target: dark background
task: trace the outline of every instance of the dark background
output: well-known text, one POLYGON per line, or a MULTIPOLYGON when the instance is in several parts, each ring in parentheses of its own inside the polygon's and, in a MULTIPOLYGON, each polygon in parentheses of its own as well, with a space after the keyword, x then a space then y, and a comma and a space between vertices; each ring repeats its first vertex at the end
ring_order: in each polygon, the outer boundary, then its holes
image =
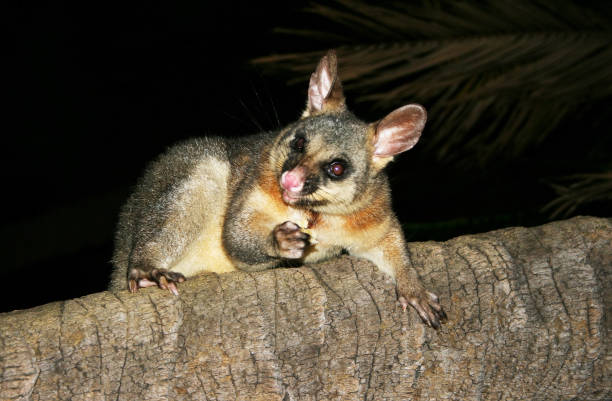
MULTIPOLYGON (((15 5, 3 17, 10 45, 5 53, 4 100, 2 173, 4 216, 0 233, 4 260, 2 266, 5 288, 0 294, 1 312, 105 290, 111 268, 112 240, 118 212, 147 162, 177 140, 205 134, 242 135, 279 127, 299 117, 305 102, 306 84, 287 86, 284 77, 265 75, 260 67, 253 67, 248 60, 274 53, 325 50, 311 40, 272 33, 273 28, 299 18, 306 2, 266 3, 233 1, 153 4, 126 2, 122 5, 54 2, 15 5)), ((395 188, 395 203, 409 240, 443 240, 462 234, 509 226, 541 224, 550 218, 540 209, 556 195, 542 180, 580 170, 581 161, 557 150, 574 140, 576 126, 566 126, 549 142, 511 162, 484 170, 455 169, 419 153, 418 146, 389 169, 395 188)), ((609 152, 609 139, 578 144, 575 152, 609 152)), ((584 205, 573 213, 610 216, 609 204, 584 205)), ((366 105, 353 105, 347 92, 349 107, 366 120, 374 120, 384 115, 373 115, 366 105)))

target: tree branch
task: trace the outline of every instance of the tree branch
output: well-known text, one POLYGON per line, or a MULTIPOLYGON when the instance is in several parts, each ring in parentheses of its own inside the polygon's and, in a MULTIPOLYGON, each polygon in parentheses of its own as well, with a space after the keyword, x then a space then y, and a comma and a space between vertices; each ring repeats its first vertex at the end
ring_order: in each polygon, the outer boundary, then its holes
POLYGON ((578 399, 601 400, 612 398, 611 306, 612 302, 612 220, 581 217, 533 228, 510 228, 483 234, 463 236, 443 243, 409 243, 412 264, 418 266, 424 284, 439 294, 450 320, 437 332, 424 326, 412 309, 403 314, 397 302, 393 282, 367 262, 346 257, 315 266, 250 273, 239 272, 222 275, 207 274, 180 285, 180 297, 155 289, 142 290, 137 294, 105 292, 0 315, 0 399, 57 399, 180 400, 185 399, 246 400, 413 399, 578 399))

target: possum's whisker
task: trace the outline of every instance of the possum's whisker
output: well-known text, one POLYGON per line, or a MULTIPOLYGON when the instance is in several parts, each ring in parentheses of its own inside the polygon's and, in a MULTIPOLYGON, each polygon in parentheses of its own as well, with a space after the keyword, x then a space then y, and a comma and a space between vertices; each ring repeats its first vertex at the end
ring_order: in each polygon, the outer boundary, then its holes
POLYGON ((333 194, 324 188, 318 188, 318 189, 315 193, 307 195, 313 198, 313 200, 321 200, 332 203, 332 202, 337 203, 344 203, 342 200, 338 199, 336 195, 333 194), (321 199, 316 199, 317 197, 321 199))

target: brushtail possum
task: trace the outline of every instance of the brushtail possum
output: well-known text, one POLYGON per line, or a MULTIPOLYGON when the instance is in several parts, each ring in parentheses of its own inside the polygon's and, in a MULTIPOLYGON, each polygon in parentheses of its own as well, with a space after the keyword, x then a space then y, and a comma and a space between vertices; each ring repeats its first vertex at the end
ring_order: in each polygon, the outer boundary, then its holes
POLYGON ((345 251, 352 255, 370 260, 382 271, 395 279, 399 301, 404 309, 411 304, 426 324, 436 328, 447 318, 437 296, 423 287, 409 260, 401 227, 391 208, 390 187, 383 169, 396 155, 412 148, 418 141, 426 121, 426 110, 420 105, 410 104, 397 109, 376 123, 364 123, 347 110, 340 80, 337 75, 336 52, 330 51, 320 61, 310 79, 306 108, 299 120, 280 130, 237 139, 210 137, 197 138, 172 147, 149 166, 121 212, 116 236, 111 290, 129 289, 132 293, 143 287, 157 286, 178 295, 177 284, 186 278, 205 271, 221 273, 236 270, 255 271, 273 268, 288 262, 313 263, 331 258, 345 251))

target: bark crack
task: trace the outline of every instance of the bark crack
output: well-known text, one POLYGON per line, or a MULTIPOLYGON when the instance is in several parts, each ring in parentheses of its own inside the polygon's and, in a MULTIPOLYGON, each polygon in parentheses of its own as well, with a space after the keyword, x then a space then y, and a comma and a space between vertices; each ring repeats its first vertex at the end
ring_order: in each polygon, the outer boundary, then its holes
MULTIPOLYGON (((93 315, 90 312, 84 303, 82 303, 79 299, 75 299, 75 302, 79 305, 86 311, 89 318, 94 321, 94 325, 97 342, 99 356, 98 354, 99 364, 99 372, 102 373, 103 365, 103 358, 102 343, 101 338, 99 332, 99 326, 101 326, 99 320, 93 315)), ((101 387, 102 387, 102 374, 98 375, 98 380, 101 387)))
MULTIPOLYGON (((572 324, 572 318, 566 305, 562 294, 558 286, 555 276, 554 268, 550 254, 551 249, 543 243, 539 235, 535 230, 530 230, 531 235, 536 241, 540 247, 546 251, 546 259, 547 265, 550 271, 551 281, 561 303, 564 312, 568 320, 567 324, 571 338, 574 336, 572 324)), ((563 350, 563 358, 552 379, 543 387, 536 392, 536 394, 546 394, 551 385, 557 381, 557 379, 563 370, 569 355, 573 350, 572 342, 567 340, 567 349, 563 350)), ((547 324, 546 326, 547 332, 550 336, 550 331, 547 324)))
MULTIPOLYGON (((460 253, 460 248, 456 249, 456 254, 465 262, 468 269, 474 278, 475 286, 475 290, 477 302, 476 301, 477 311, 477 316, 479 324, 479 329, 481 329, 483 325, 482 319, 481 300, 479 290, 480 283, 476 275, 475 270, 468 259, 460 253)), ((468 244, 468 249, 472 249, 469 246, 468 244)))
MULTIPOLYGON (((340 302, 344 307, 344 302, 343 298, 323 279, 321 275, 317 269, 312 267, 309 267, 310 271, 312 271, 315 276, 323 287, 329 290, 340 302)), ((349 258, 346 259, 350 260, 349 258)))
POLYGON ((274 342, 273 346, 275 355, 278 355, 278 344, 277 346, 278 338, 278 296, 279 292, 278 281, 278 271, 274 269, 273 273, 274 279, 274 323, 274 342))
MULTIPOLYGON (((177 366, 176 362, 179 358, 179 352, 186 352, 186 347, 180 345, 184 345, 184 340, 180 333, 183 326, 184 318, 184 314, 182 298, 179 296, 173 298, 173 304, 177 306, 178 310, 178 314, 176 326, 177 326, 177 331, 172 334, 176 334, 176 341, 174 345, 175 348, 172 353, 173 357, 172 356, 171 370, 168 378, 174 378, 177 366)), ((170 397, 170 391, 173 387, 172 380, 169 380, 168 385, 168 397, 170 397)))
POLYGON ((125 310, 126 320, 125 324, 126 328, 124 340, 124 347, 123 347, 125 351, 124 358, 120 371, 119 379, 119 383, 116 391, 117 395, 116 401, 118 401, 120 397, 121 393, 121 389, 125 371, 125 368, 127 364, 128 351, 129 317, 130 315, 124 302, 115 292, 110 292, 119 302, 124 309, 125 310))
POLYGON ((518 265, 522 272, 524 277, 527 289, 528 295, 531 300, 536 313, 539 320, 544 321, 544 317, 538 305, 538 303, 530 284, 529 275, 527 270, 525 264, 521 262, 518 265))
MULTIPOLYGON (((505 277, 506 278, 500 278, 495 274, 495 270, 493 270, 495 276, 498 281, 503 281, 503 280, 507 281, 511 291, 515 291, 515 288, 513 288, 513 283, 512 276, 509 272, 508 267, 509 269, 509 262, 505 259, 504 255, 500 249, 500 247, 507 251, 505 244, 500 240, 498 240, 499 244, 497 243, 493 244, 493 249, 496 251, 500 261, 499 265, 502 267, 505 277)), ((510 263, 514 260, 508 252, 508 256, 510 256, 510 263)))
MULTIPOLYGON (((153 300, 151 296, 151 291, 147 292, 147 297, 155 312, 155 322, 160 328, 160 330, 159 330, 163 340, 164 335, 163 330, 163 324, 162 317, 157 307, 157 305, 153 300)), ((153 334, 156 330, 153 328, 151 328, 153 334)))
MULTIPOLYGON (((30 361, 34 367, 36 376, 33 382, 27 392, 26 399, 29 400, 40 378, 41 368, 36 362, 38 359, 35 351, 32 345, 27 340, 28 337, 24 335, 23 330, 17 325, 12 324, 11 328, 15 330, 19 335, 19 339, 26 345, 30 355, 30 361)), ((0 389, 4 388, 7 368, 11 368, 18 369, 19 367, 8 364, 9 360, 4 358, 4 355, 0 354, 0 389)), ((5 336, 0 334, 1 347, 0 350, 6 350, 6 343, 5 336)))
POLYGON ((535 231, 531 231, 533 236, 541 247, 546 250, 547 255, 546 260, 547 260, 547 264, 551 273, 551 280, 563 307, 563 309, 568 318, 570 317, 570 313, 564 299, 563 293, 559 288, 558 283, 556 277, 555 270, 552 261, 551 254, 550 256, 551 249, 542 242, 540 238, 535 231))
MULTIPOLYGON (((224 313, 220 313, 219 318, 219 323, 220 337, 222 346, 221 349, 223 350, 224 356, 230 360, 230 357, 228 353, 227 346, 225 340, 225 334, 223 328, 223 319, 224 313)), ((223 301, 221 310, 224 311, 227 305, 227 300, 225 294, 219 274, 214 273, 218 283, 221 293, 221 297, 223 301)), ((234 392, 234 397, 237 398, 237 388, 233 372, 232 371, 232 364, 228 364, 228 369, 230 380, 232 384, 234 392)))
POLYGON ((371 355, 372 358, 368 374, 367 390, 364 393, 364 401, 367 400, 368 390, 372 389, 371 388, 371 383, 374 371, 374 367, 378 348, 381 336, 382 328, 382 318, 381 314, 380 309, 375 299, 371 293, 366 287, 360 279, 358 274, 356 270, 352 259, 349 259, 351 268, 353 270, 355 277, 357 281, 370 298, 377 312, 378 320, 378 326, 377 337, 375 342, 373 351, 371 355))
MULTIPOLYGON (((61 361, 57 362, 60 364, 64 363, 66 360, 66 356, 63 348, 62 341, 64 338, 64 326, 65 310, 65 306, 67 301, 60 301, 60 322, 58 342, 58 346, 61 357, 61 361)), ((61 383, 62 381, 60 377, 57 383, 57 395, 58 399, 61 399, 60 395, 61 393, 61 383)))
POLYGON ((453 294, 451 286, 451 279, 448 261, 449 257, 448 252, 445 247, 444 249, 443 247, 442 256, 442 261, 446 275, 447 283, 447 288, 449 301, 452 300, 452 296, 453 294))

